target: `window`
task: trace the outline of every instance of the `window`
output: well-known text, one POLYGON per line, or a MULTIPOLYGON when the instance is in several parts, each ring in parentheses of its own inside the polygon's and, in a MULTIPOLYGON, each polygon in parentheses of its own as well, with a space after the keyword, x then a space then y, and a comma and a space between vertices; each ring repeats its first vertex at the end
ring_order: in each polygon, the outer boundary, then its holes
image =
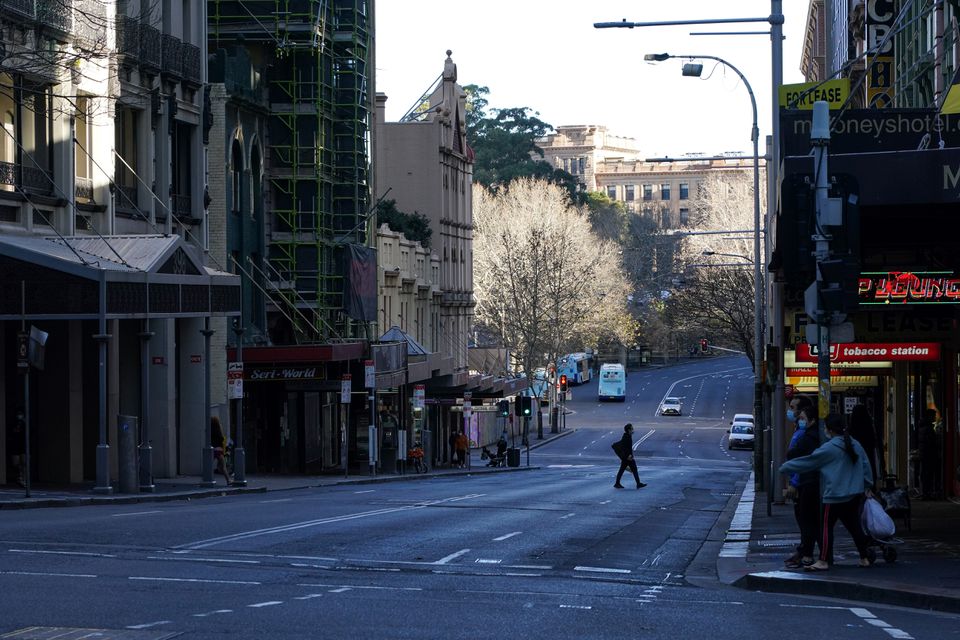
POLYGON ((625 201, 630 202, 635 201, 635 185, 625 185, 625 201))
POLYGON ((607 187, 607 193, 608 197, 612 200, 616 200, 617 191, 616 190, 616 186, 611 185, 607 187))
POLYGON ((689 197, 689 183, 681 182, 679 185, 679 200, 687 200, 689 197))
POLYGON ((671 199, 671 184, 661 184, 660 186, 661 196, 661 200, 667 200, 667 201, 671 199))
POLYGON ((689 224, 689 209, 685 208, 679 208, 679 219, 681 225, 685 225, 689 224))
POLYGON ((585 172, 585 166, 586 160, 584 157, 580 157, 579 159, 578 157, 578 163, 579 167, 578 172, 580 174, 584 174, 585 172))
POLYGON ((243 190, 242 186, 243 160, 242 148, 238 140, 234 140, 232 147, 231 176, 231 197, 230 210, 234 213, 240 213, 243 190))
POLYGON ((642 186, 643 192, 643 200, 648 201, 652 200, 652 184, 645 184, 642 186))

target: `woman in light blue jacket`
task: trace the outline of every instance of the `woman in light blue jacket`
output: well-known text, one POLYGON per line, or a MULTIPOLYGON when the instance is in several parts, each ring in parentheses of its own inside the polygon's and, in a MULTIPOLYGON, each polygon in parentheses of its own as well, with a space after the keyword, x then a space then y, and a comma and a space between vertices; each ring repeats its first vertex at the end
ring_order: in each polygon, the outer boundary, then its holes
POLYGON ((862 529, 860 515, 866 489, 873 484, 873 476, 867 455, 860 444, 846 433, 842 417, 831 413, 824 422, 828 440, 811 454, 789 460, 780 467, 780 473, 820 471, 822 509, 819 560, 805 568, 812 571, 823 571, 829 569, 828 559, 833 557, 834 525, 839 518, 856 544, 860 557, 860 566, 870 566, 871 562, 868 556, 869 539, 862 529))

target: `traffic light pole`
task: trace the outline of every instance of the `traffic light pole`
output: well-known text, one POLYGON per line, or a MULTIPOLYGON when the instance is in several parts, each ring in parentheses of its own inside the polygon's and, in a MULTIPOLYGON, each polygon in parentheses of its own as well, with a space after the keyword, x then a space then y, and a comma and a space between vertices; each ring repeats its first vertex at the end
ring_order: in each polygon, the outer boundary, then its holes
POLYGON ((830 139, 828 106, 826 102, 815 102, 813 110, 813 119, 811 133, 811 143, 814 148, 815 198, 817 229, 812 239, 815 243, 815 256, 817 265, 818 305, 817 313, 818 341, 818 416, 822 426, 830 410, 831 398, 830 363, 830 326, 832 313, 828 311, 819 292, 823 279, 819 265, 830 257, 830 237, 825 230, 827 225, 829 202, 828 151, 830 139))

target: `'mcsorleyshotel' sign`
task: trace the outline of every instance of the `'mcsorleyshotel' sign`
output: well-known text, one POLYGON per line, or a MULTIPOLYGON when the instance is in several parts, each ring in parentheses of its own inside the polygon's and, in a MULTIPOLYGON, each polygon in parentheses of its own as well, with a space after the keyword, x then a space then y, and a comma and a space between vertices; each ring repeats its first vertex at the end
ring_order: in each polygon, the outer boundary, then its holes
POLYGON ((952 271, 885 271, 881 272, 863 272, 858 279, 858 303, 861 307, 865 305, 914 304, 960 304, 960 278, 952 271))

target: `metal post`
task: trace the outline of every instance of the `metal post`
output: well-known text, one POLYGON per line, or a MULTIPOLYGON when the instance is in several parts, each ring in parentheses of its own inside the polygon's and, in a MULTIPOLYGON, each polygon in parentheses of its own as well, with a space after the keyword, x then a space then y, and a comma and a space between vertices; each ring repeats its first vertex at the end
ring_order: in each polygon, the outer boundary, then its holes
MULTIPOLYGON (((245 455, 243 427, 244 423, 243 402, 244 404, 243 379, 241 374, 240 384, 241 388, 240 396, 237 400, 236 417, 236 440, 233 453, 234 460, 233 477, 233 486, 247 486, 245 475, 245 455)), ((242 326, 242 313, 237 324, 233 328, 237 340, 236 355, 242 371, 243 361, 243 336, 246 328, 242 326)))
POLYGON ((211 338, 215 331, 210 328, 210 321, 208 316, 204 321, 204 329, 200 330, 204 338, 204 397, 205 419, 205 442, 202 448, 202 471, 201 486, 216 486, 213 474, 213 456, 211 414, 210 400, 211 396, 210 366, 211 338))
POLYGON ((25 297, 25 280, 21 280, 21 338, 27 346, 26 358, 27 362, 23 373, 24 377, 24 435, 24 449, 19 472, 24 478, 25 497, 31 497, 31 484, 30 445, 30 401, 29 384, 30 380, 29 345, 29 335, 26 328, 25 297))
MULTIPOLYGON (((780 135, 779 104, 779 88, 783 82, 783 29, 782 0, 772 0, 769 19, 771 43, 771 134, 770 159, 767 164, 768 196, 767 222, 765 226, 768 241, 773 218, 777 211, 779 177, 780 135)), ((785 423, 783 352, 784 348, 782 332, 783 322, 783 285, 779 283, 772 288, 773 304, 771 321, 773 328, 773 340, 777 348, 777 374, 772 405, 772 454, 771 465, 774 473, 779 467, 785 448, 783 443, 785 423)), ((775 475, 771 475, 771 485, 768 489, 768 494, 772 492, 772 485, 777 483, 775 475)), ((771 508, 768 496, 767 514, 771 516, 771 508)))
MULTIPOLYGON (((830 236, 823 231, 829 204, 828 151, 830 140, 829 122, 830 118, 827 103, 818 101, 814 103, 811 133, 811 143, 814 147, 815 199, 817 222, 817 230, 812 239, 816 242, 815 254, 817 265, 817 281, 821 280, 819 264, 829 257, 829 246, 830 236)), ((830 355, 829 351, 830 339, 830 316, 824 309, 818 293, 817 317, 818 335, 818 416, 820 420, 821 431, 830 410, 831 393, 830 380, 830 355)))
POLYGON ((149 320, 143 319, 143 330, 138 335, 141 340, 141 388, 140 411, 139 482, 140 492, 153 492, 155 488, 152 470, 152 449, 149 431, 150 397, 150 360, 149 341, 156 334, 149 330, 149 320))
POLYGON ((94 335, 93 339, 98 342, 99 390, 99 437, 96 455, 96 481, 95 492, 107 494, 112 493, 109 474, 109 447, 107 443, 107 345, 112 336, 107 334, 106 321, 106 271, 100 270, 98 327, 99 333, 94 335))

